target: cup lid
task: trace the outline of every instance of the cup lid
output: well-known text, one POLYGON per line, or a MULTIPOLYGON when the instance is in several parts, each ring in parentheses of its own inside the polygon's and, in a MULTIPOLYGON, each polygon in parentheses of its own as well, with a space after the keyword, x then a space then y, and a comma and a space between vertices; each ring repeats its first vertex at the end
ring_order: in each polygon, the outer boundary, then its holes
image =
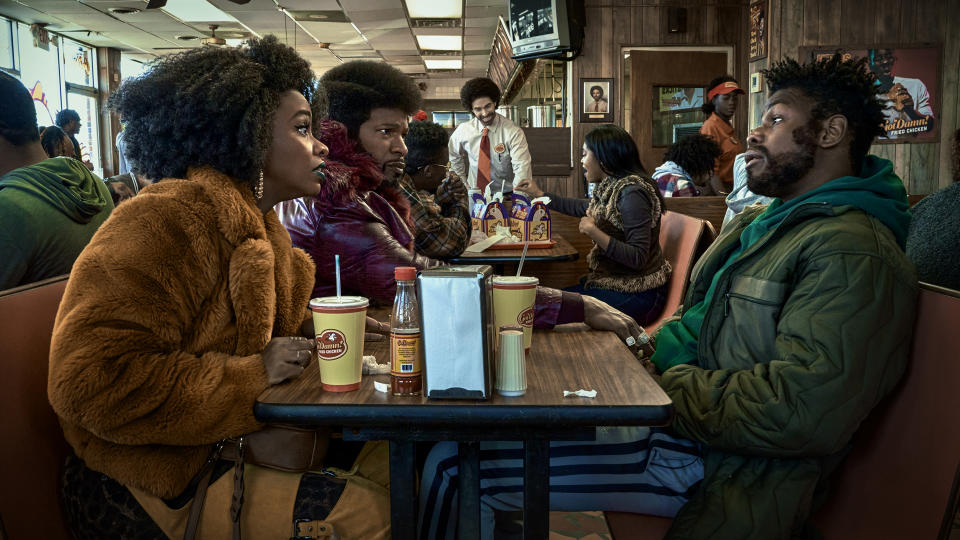
POLYGON ((535 285, 539 283, 539 279, 531 276, 493 276, 493 284, 520 285, 535 285))
POLYGON ((310 300, 309 305, 311 308, 334 309, 344 309, 366 307, 370 304, 368 298, 357 296, 329 296, 325 297, 314 298, 310 300))

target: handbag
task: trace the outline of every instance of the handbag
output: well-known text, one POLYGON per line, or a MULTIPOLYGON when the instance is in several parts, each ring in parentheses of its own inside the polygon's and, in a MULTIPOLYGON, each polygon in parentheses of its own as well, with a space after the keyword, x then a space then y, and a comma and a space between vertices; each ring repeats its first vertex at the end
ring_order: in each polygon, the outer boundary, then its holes
POLYGON ((221 460, 234 461, 234 488, 230 514, 233 525, 233 540, 241 540, 240 515, 244 498, 244 464, 250 464, 286 472, 301 473, 318 468, 322 465, 329 443, 329 429, 309 429, 292 426, 269 425, 258 431, 238 437, 224 439, 218 442, 204 466, 198 474, 201 478, 191 504, 189 515, 184 533, 184 540, 194 540, 198 530, 204 502, 216 461, 221 460))

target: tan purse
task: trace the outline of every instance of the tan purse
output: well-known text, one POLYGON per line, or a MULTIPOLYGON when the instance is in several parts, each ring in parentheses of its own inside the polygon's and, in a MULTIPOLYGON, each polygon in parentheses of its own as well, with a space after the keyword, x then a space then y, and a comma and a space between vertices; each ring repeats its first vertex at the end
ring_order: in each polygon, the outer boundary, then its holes
POLYGON ((244 499, 244 463, 288 472, 301 473, 321 467, 329 444, 329 431, 325 429, 309 429, 292 426, 269 425, 259 431, 235 438, 224 439, 218 443, 199 474, 201 478, 191 504, 189 515, 184 533, 184 540, 192 540, 196 537, 207 491, 216 462, 221 459, 234 462, 234 489, 230 513, 233 524, 233 540, 241 540, 240 515, 244 499))

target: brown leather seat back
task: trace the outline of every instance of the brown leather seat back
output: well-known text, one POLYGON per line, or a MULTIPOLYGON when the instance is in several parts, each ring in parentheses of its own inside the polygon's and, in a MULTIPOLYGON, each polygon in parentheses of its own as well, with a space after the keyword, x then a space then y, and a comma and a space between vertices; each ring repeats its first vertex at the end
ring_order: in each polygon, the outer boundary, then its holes
POLYGON ((668 211, 663 214, 661 220, 659 240, 663 256, 671 264, 673 271, 670 278, 668 296, 662 313, 656 322, 647 326, 645 330, 652 335, 666 319, 673 315, 681 304, 692 270, 697 258, 702 251, 701 246, 702 241, 708 244, 713 240, 713 228, 703 220, 680 213, 668 211))
POLYGON ((874 411, 855 436, 854 449, 841 468, 828 501, 815 517, 814 522, 827 538, 869 538, 873 539, 936 538, 947 520, 952 520, 950 493, 960 461, 960 347, 953 335, 960 327, 960 294, 924 285, 920 292, 911 358, 899 389, 874 411))
POLYGON ((56 313, 67 282, 67 275, 25 286, 0 292, 0 359, 4 372, 0 380, 0 477, 0 515, 9 538, 70 538, 64 519, 60 499, 60 473, 69 449, 47 397, 47 379, 51 334, 56 313))

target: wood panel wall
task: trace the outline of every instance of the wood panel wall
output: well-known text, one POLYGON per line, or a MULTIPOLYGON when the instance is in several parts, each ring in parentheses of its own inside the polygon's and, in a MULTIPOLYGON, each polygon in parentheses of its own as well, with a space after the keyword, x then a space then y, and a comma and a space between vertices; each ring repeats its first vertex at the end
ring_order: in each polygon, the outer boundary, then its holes
MULTIPOLYGON (((960 72, 960 0, 769 0, 769 57, 750 63, 749 72, 753 73, 786 56, 797 58, 801 46, 828 45, 853 46, 857 45, 884 44, 905 46, 920 43, 939 43, 943 45, 940 95, 934 98, 940 100, 940 141, 936 143, 914 143, 873 145, 871 152, 894 162, 895 169, 911 194, 928 194, 951 183, 950 139, 958 126, 958 83, 960 72)), ((758 125, 766 98, 763 94, 750 94, 750 126, 758 125)))
MULTIPOLYGON (((617 93, 613 123, 624 125, 622 97, 622 47, 637 46, 733 45, 735 58, 733 75, 743 84, 748 84, 747 42, 748 38, 747 0, 705 0, 693 1, 663 0, 585 0, 586 17, 585 40, 582 54, 571 63, 574 103, 580 103, 579 79, 584 77, 613 78, 617 93), (667 7, 685 7, 687 12, 686 33, 668 33, 667 7)), ((585 134, 597 124, 579 122, 574 117, 573 128, 574 152, 574 168, 564 188, 556 191, 583 194, 583 175, 578 151, 585 134)), ((747 124, 747 107, 743 106, 734 121, 742 139, 746 134, 747 124)), ((707 74, 704 83, 718 74, 707 74)), ((645 164, 652 170, 658 164, 645 164)))

